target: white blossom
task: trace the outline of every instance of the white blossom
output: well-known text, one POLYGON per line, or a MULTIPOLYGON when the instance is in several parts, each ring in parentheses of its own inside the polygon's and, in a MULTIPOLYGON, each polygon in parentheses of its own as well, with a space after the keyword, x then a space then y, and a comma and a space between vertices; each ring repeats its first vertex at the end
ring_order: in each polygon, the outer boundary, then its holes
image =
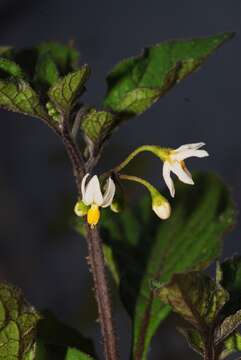
POLYGON ((175 195, 175 189, 173 181, 171 177, 171 171, 184 183, 192 185, 194 184, 191 173, 188 170, 185 164, 184 160, 191 157, 198 157, 200 158, 210 156, 206 150, 200 150, 201 147, 205 145, 205 143, 201 142, 199 143, 189 144, 183 145, 178 148, 173 150, 169 150, 169 152, 164 162, 163 167, 163 176, 166 184, 169 189, 171 196, 174 197, 175 195))
POLYGON ((87 180, 90 174, 86 174, 83 179, 81 186, 82 196, 82 200, 85 205, 90 207, 87 213, 87 221, 91 226, 95 226, 99 221, 100 215, 99 207, 106 208, 112 204, 115 193, 115 185, 113 180, 109 177, 106 182, 105 186, 105 190, 102 194, 100 183, 98 178, 95 174, 90 180, 87 184, 87 180))

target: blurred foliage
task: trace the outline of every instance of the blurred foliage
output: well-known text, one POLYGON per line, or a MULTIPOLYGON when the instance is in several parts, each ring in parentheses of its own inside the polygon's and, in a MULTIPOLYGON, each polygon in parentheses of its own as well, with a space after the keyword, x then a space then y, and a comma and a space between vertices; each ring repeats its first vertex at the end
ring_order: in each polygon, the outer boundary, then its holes
MULTIPOLYGON (((153 213, 148 199, 144 199, 133 211, 126 210, 121 214, 114 214, 108 211, 102 213, 102 234, 105 241, 105 254, 107 263, 119 288, 121 299, 133 321, 133 358, 137 357, 145 359, 152 338, 161 322, 170 313, 170 307, 161 303, 159 299, 155 297, 150 283, 154 280, 163 283, 169 280, 174 273, 206 268, 213 260, 219 256, 222 244, 221 239, 223 234, 233 225, 235 216, 234 208, 225 185, 215 176, 210 174, 200 174, 195 177, 197 185, 191 189, 183 185, 177 185, 177 196, 174 202, 172 217, 168 220, 161 222, 153 213)), ((83 235, 82 222, 78 219, 76 226, 77 231, 83 235)))

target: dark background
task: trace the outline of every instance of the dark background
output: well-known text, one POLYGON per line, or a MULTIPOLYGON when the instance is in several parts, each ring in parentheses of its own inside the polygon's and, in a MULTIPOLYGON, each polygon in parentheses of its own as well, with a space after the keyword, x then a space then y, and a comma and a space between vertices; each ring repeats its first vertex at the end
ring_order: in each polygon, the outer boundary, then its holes
MULTIPOLYGON (((45 40, 67 41, 73 38, 81 54, 82 61, 91 64, 92 75, 85 98, 88 103, 100 104, 105 92, 105 74, 122 58, 138 54, 143 47, 168 39, 211 35, 222 31, 237 31, 237 36, 210 58, 203 68, 184 81, 142 116, 125 124, 116 132, 104 154, 103 166, 112 165, 119 161, 135 147, 144 143, 155 143, 174 147, 189 142, 205 141, 211 155, 209 159, 192 161, 192 168, 216 171, 227 181, 239 206, 241 200, 240 133, 241 54, 239 33, 241 14, 241 2, 220 0, 186 1, 175 0, 163 1, 151 0, 93 1, 61 0, 23 1, 0 0, 0 45, 29 46, 45 40)), ((50 309, 61 319, 96 339, 97 353, 101 349, 95 308, 90 286, 90 279, 85 262, 86 251, 85 242, 70 230, 63 235, 54 231, 56 218, 64 211, 63 199, 70 198, 70 207, 74 204, 76 194, 69 164, 61 144, 54 134, 38 120, 7 112, 0 111, 0 158, 0 277, 22 287, 28 299, 37 307, 50 309)), ((163 359, 176 359, 178 355, 186 359, 195 357, 176 333, 174 321, 168 320, 154 342, 150 360, 159 359, 160 349, 163 359)), ((129 338, 126 334, 130 328, 130 322, 125 312, 115 298, 117 326, 121 331, 120 339, 122 360, 128 359, 129 338)), ((237 227, 225 242, 225 256, 241 250, 241 244, 237 227)), ((150 179, 158 183, 161 173, 160 164, 154 161, 152 165, 143 162, 150 179)))

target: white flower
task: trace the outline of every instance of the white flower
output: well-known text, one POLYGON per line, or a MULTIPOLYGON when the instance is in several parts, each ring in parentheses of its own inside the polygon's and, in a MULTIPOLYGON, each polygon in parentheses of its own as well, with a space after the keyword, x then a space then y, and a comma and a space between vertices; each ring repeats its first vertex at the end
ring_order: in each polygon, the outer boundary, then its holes
POLYGON ((171 214, 171 207, 168 201, 167 200, 163 200, 163 197, 160 202, 159 199, 154 198, 153 200, 152 207, 153 210, 159 218, 165 220, 169 218, 171 214))
POLYGON ((174 197, 175 195, 175 191, 174 184, 170 176, 172 171, 179 179, 179 180, 187 184, 193 185, 194 184, 191 173, 188 170, 185 164, 184 160, 191 157, 198 157, 200 158, 209 156, 208 152, 204 150, 198 150, 206 144, 202 142, 198 143, 190 144, 183 145, 178 148, 174 150, 169 150, 168 154, 164 162, 163 169, 163 176, 166 184, 169 189, 171 196, 174 197))
POLYGON ((82 196, 82 200, 85 205, 90 207, 87 213, 87 220, 89 224, 93 227, 98 223, 100 216, 100 212, 99 207, 105 208, 111 205, 115 194, 115 185, 112 179, 111 180, 110 176, 106 182, 104 195, 102 193, 99 180, 97 176, 95 175, 91 178, 87 184, 86 183, 87 179, 90 174, 86 174, 83 179, 81 186, 82 196))

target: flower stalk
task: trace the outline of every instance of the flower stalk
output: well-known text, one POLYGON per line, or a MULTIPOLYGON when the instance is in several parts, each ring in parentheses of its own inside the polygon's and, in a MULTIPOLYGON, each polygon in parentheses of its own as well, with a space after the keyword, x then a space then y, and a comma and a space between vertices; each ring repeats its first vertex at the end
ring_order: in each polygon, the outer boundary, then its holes
POLYGON ((138 183, 144 186, 149 192, 151 196, 152 202, 152 208, 158 217, 164 220, 169 218, 171 213, 171 208, 169 203, 165 197, 159 193, 159 192, 154 186, 144 179, 136 176, 122 174, 118 176, 120 177, 119 178, 123 180, 133 181, 138 183))
POLYGON ((142 145, 129 154, 127 158, 114 169, 114 171, 118 173, 119 172, 125 168, 130 162, 132 160, 139 154, 143 152, 150 152, 154 154, 156 156, 160 158, 161 157, 163 157, 164 160, 166 157, 166 149, 158 146, 152 145, 142 145))

